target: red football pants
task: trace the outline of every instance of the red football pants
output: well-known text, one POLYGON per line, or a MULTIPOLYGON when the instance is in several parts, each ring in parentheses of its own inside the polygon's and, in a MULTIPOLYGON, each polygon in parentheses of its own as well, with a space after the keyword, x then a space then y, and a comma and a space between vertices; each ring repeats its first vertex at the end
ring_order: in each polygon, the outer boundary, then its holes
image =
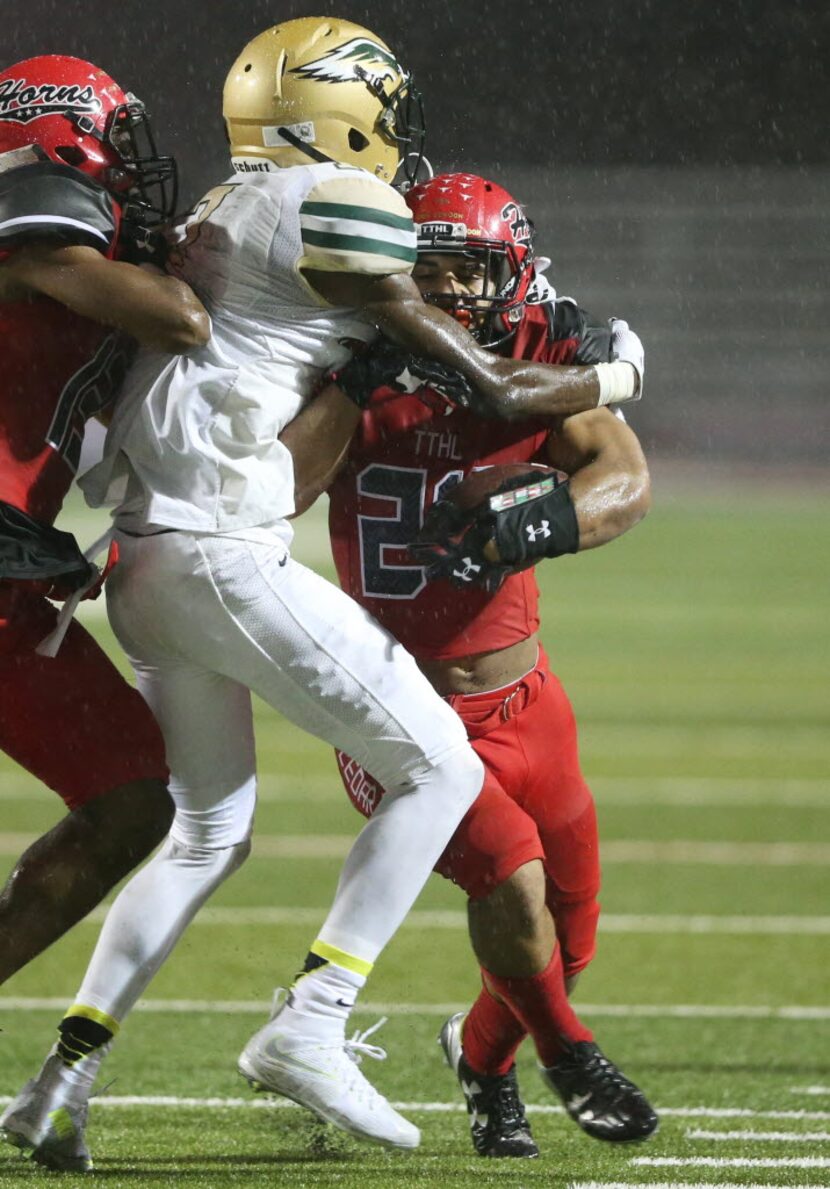
POLYGON ((132 688, 85 629, 73 620, 55 659, 39 656, 33 649, 55 626, 57 611, 46 599, 0 582, 0 748, 62 797, 70 811, 124 784, 141 779, 157 778, 166 782, 168 775, 161 732, 142 697, 132 688))
MULTIPOLYGON (((536 858, 544 862, 548 886, 547 901, 556 925, 566 977, 581 971, 595 954, 600 876, 596 816, 592 795, 580 771, 575 718, 567 696, 542 652, 536 668, 518 682, 499 690, 475 695, 454 695, 447 699, 466 725, 471 744, 485 765, 486 777, 482 791, 454 834, 435 869, 460 886, 472 900, 484 897, 520 867, 536 858)), ((338 766, 350 799, 364 816, 370 816, 384 792, 368 773, 343 753, 337 753, 338 766)))

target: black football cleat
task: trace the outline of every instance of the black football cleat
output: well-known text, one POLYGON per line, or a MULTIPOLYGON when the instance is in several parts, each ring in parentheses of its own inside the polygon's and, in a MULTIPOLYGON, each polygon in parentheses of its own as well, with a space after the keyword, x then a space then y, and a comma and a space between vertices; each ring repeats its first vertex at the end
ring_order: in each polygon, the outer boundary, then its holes
POLYGON ((466 1101, 474 1148, 480 1156, 499 1158, 509 1157, 534 1158, 540 1154, 533 1139, 518 1088, 515 1065, 504 1075, 483 1076, 474 1072, 464 1059, 461 1042, 461 1029, 465 1013, 458 1013, 445 1022, 438 1038, 448 1064, 456 1074, 466 1101))
POLYGON ((560 1096, 569 1115, 589 1136, 606 1141, 621 1142, 644 1140, 658 1129, 659 1118, 641 1091, 591 1042, 578 1042, 570 1046, 566 1055, 550 1067, 539 1067, 545 1083, 560 1096))

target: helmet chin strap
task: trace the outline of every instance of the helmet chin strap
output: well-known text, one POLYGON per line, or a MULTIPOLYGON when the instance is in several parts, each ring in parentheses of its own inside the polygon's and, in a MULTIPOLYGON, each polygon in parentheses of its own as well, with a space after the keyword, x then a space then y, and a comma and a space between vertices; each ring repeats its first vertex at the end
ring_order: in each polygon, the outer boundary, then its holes
POLYGON ((293 147, 298 149, 313 160, 320 163, 336 163, 333 158, 326 155, 309 143, 304 141, 284 126, 280 126, 278 130, 280 137, 293 147))

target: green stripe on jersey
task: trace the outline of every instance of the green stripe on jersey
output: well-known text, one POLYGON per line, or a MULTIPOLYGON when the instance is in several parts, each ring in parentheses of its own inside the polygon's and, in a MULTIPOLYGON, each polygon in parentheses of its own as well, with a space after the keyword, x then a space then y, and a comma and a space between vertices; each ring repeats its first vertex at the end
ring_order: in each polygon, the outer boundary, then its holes
POLYGON ((333 219, 342 218, 374 223, 402 230, 414 230, 414 224, 411 217, 400 216, 374 208, 357 205, 319 201, 307 201, 300 206, 300 216, 309 215, 333 219))
POLYGON ((352 235, 342 235, 303 229, 302 236, 304 243, 344 251, 354 251, 397 258, 413 264, 417 258, 416 247, 405 247, 387 241, 352 235))

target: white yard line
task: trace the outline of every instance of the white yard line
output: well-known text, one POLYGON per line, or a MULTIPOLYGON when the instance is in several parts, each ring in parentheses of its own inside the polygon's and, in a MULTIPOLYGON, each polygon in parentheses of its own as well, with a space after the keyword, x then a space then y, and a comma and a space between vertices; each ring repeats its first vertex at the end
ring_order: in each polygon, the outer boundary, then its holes
POLYGON ((597 777, 589 781, 597 797, 612 805, 616 803, 637 806, 659 805, 693 807, 777 806, 796 808, 830 808, 830 781, 825 778, 781 779, 763 776, 737 779, 725 777, 693 777, 680 775, 661 777, 597 777))
POLYGON ((790 1087, 790 1092, 798 1095, 817 1096, 830 1096, 830 1086, 815 1085, 804 1087, 790 1087))
MULTIPOLYGON (((731 842, 684 840, 611 840, 602 845, 602 860, 605 865, 628 863, 655 864, 659 865, 682 863, 722 866, 823 866, 830 863, 830 842, 731 842)), ((351 834, 265 835, 254 836, 253 847, 254 856, 261 859, 341 859, 347 854, 354 840, 351 834)), ((17 856, 38 836, 30 833, 0 832, 0 855, 17 856)))
POLYGON ((601 917, 599 928, 607 932, 634 933, 663 933, 744 934, 823 935, 830 934, 830 916, 739 916, 660 914, 608 914, 601 917))
MULTIPOLYGON (((798 1006, 761 1006, 602 1004, 579 1004, 580 1014, 609 1018, 701 1019, 756 1019, 794 1021, 830 1020, 830 1007, 798 1006)), ((260 1015, 267 1012, 268 1004, 257 1000, 141 999, 135 1010, 151 1013, 176 1014, 260 1015)), ((394 1016, 423 1016, 444 1018, 470 1005, 461 1003, 367 1002, 358 1005, 356 1010, 361 1013, 394 1016)), ((71 996, 61 997, 0 997, 0 1011, 62 1011, 69 1003, 71 996)))
MULTIPOLYGON (((785 1185, 767 1182, 761 1183, 750 1182, 732 1183, 706 1181, 680 1182, 674 1180, 670 1182, 617 1182, 569 1182, 566 1189, 793 1189, 791 1184, 785 1185)), ((796 1189, 827 1189, 826 1185, 817 1185, 799 1185, 796 1189)))
MULTIPOLYGON (((742 807, 830 808, 830 781, 823 778, 781 779, 763 776, 739 779, 712 777, 672 776, 658 777, 623 777, 601 776, 590 781, 597 799, 607 805, 729 808, 742 807)), ((340 784, 333 770, 330 777, 303 778, 284 782, 276 775, 264 775, 258 792, 259 800, 264 803, 298 804, 335 798, 342 794, 340 784)), ((35 801, 58 805, 55 795, 23 771, 0 772, 0 801, 35 801)))
POLYGON ((781 866, 824 865, 830 862, 830 843, 799 843, 777 842, 769 843, 671 840, 662 841, 613 840, 602 844, 602 863, 641 863, 660 864, 689 863, 709 865, 746 865, 781 866))
MULTIPOLYGON (((294 1103, 282 1098, 261 1096, 239 1097, 197 1097, 158 1095, 116 1095, 104 1094, 94 1099, 95 1107, 129 1108, 134 1107, 163 1107, 209 1109, 297 1109, 294 1103)), ((783 1117, 797 1121, 813 1118, 815 1113, 799 1111, 793 1112, 773 1112, 734 1108, 730 1110, 700 1107, 688 1108, 659 1108, 661 1116, 682 1118, 695 1117, 723 1117, 728 1114, 756 1118, 783 1117)), ((399 1111, 441 1114, 466 1113, 466 1106, 462 1101, 452 1102, 397 1101, 392 1104, 399 1111)), ((563 1115, 564 1108, 555 1104, 526 1104, 527 1113, 542 1115, 563 1115)), ((0 1106, 4 1106, 13 1100, 10 1096, 0 1096, 0 1106)), ((714 1158, 700 1158, 687 1163, 711 1160, 722 1163, 714 1158)), ((830 1118, 830 1112, 819 1112, 823 1118, 830 1118)), ((653 1158, 645 1158, 646 1163, 658 1162, 653 1158)), ((808 1189, 802 1185, 798 1189, 808 1189)))
POLYGON ((685 1133, 686 1140, 710 1140, 726 1142, 739 1141, 764 1142, 807 1142, 816 1143, 830 1140, 830 1131, 795 1132, 791 1131, 770 1131, 740 1130, 719 1131, 700 1129, 688 1129, 685 1133))
POLYGON ((642 1167, 680 1167, 747 1168, 830 1169, 830 1157, 788 1157, 782 1158, 716 1157, 636 1157, 629 1160, 631 1165, 642 1167))
POLYGON ((605 1017, 669 1018, 678 1019, 777 1019, 789 1021, 803 1021, 830 1020, 830 1007, 789 1005, 776 1007, 757 1005, 629 1005, 604 1004, 600 1005, 580 1004, 578 1011, 605 1017))
MULTIPOLYGON (((830 933, 830 916, 750 917, 732 916, 605 914, 600 917, 599 930, 606 933, 732 934, 824 936, 830 933)), ((203 926, 242 925, 275 926, 298 925, 317 927, 324 919, 326 910, 322 908, 253 906, 249 907, 208 907, 196 916, 194 923, 203 926)), ((467 930, 467 914, 457 910, 415 910, 409 912, 403 927, 411 929, 442 930, 467 930)), ((99 922, 106 916, 106 905, 87 916, 86 921, 99 922)))
MULTIPOLYGON (((602 843, 602 860, 605 865, 623 863, 662 864, 687 863, 723 866, 744 865, 783 866, 824 865, 830 863, 830 844, 808 842, 798 843, 776 842, 768 843, 679 840, 612 840, 602 843)), ((325 859, 345 857, 354 840, 352 835, 312 835, 254 835, 253 855, 260 858, 305 859, 325 859)))
POLYGON ((696 1108, 660 1108, 660 1114, 666 1116, 674 1116, 679 1118, 760 1119, 787 1121, 825 1122, 830 1120, 830 1111, 817 1111, 797 1110, 793 1111, 773 1109, 765 1110, 746 1108, 713 1108, 700 1107, 696 1108))
MULTIPOLYGON (((604 1182, 568 1182, 566 1189, 793 1189, 792 1183, 786 1185, 768 1182, 759 1183, 753 1182, 732 1183, 707 1181, 681 1182, 674 1180, 670 1182, 630 1182, 626 1181, 604 1182)), ((827 1189, 827 1185, 804 1185, 800 1184, 795 1189, 827 1189)))

